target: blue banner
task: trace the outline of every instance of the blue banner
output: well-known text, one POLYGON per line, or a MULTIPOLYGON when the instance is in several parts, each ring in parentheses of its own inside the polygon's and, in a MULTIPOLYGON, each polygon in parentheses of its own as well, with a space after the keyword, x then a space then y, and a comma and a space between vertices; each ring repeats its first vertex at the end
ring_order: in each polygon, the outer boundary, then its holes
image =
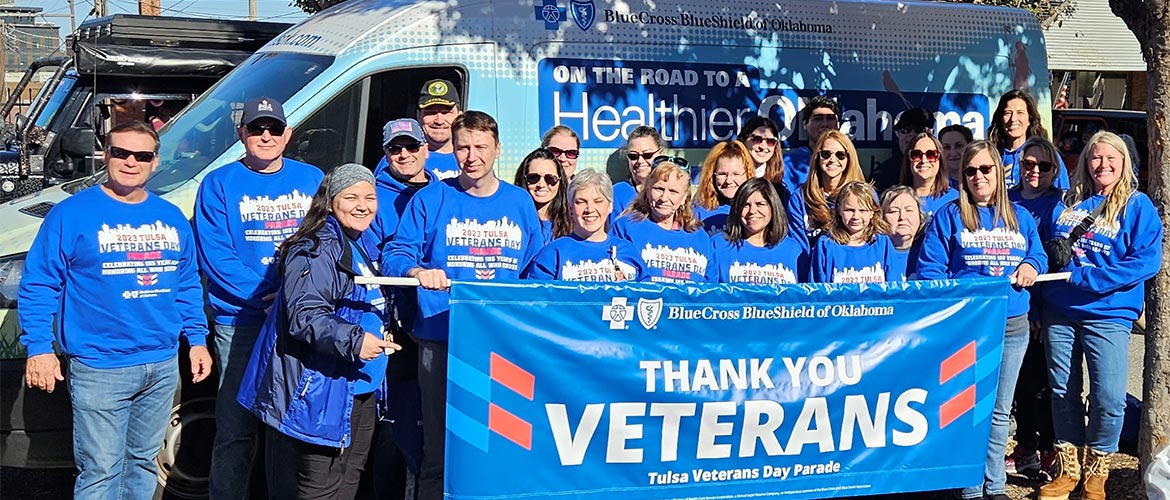
POLYGON ((1006 319, 1008 280, 987 279, 859 285, 798 285, 779 288, 723 285, 679 286, 548 283, 459 283, 452 287, 448 380, 446 490, 454 499, 539 498, 741 498, 752 497, 819 498, 944 489, 979 484, 982 479, 1006 319))

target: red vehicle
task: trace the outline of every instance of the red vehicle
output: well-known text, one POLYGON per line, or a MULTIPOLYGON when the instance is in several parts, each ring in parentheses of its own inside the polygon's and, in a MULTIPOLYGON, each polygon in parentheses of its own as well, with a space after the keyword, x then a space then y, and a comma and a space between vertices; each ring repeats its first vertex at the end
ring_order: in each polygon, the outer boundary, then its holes
POLYGON ((1130 136, 1136 145, 1139 184, 1143 190, 1147 184, 1149 152, 1148 148, 1147 115, 1142 111, 1086 109, 1059 109, 1052 112, 1054 121, 1053 138, 1065 164, 1071 170, 1075 168, 1085 144, 1094 133, 1103 130, 1130 136))

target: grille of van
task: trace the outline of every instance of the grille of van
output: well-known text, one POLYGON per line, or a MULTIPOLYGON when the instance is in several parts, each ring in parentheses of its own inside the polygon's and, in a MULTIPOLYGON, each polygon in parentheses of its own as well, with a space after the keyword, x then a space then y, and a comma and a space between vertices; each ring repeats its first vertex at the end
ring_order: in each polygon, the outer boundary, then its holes
POLYGON ((28 215, 43 219, 54 205, 53 203, 47 202, 43 202, 21 208, 19 211, 28 215))

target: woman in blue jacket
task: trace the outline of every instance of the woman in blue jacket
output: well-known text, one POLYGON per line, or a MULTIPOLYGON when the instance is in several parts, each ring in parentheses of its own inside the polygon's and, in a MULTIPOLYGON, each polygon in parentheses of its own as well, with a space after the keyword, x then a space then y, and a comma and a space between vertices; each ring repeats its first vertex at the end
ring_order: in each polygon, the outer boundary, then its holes
POLYGON ((373 251, 361 243, 361 233, 368 228, 378 208, 372 172, 358 164, 344 164, 330 172, 319 187, 298 231, 282 244, 280 251, 282 283, 253 352, 237 400, 267 425, 266 458, 269 490, 274 498, 354 498, 377 420, 375 392, 386 374, 387 354, 401 348, 385 336, 386 304, 378 286, 356 286, 354 276, 376 276, 377 261, 368 257, 373 251))
POLYGON ((951 279, 989 276, 1010 278, 1014 286, 1009 296, 998 387, 994 408, 983 484, 962 489, 962 499, 985 498, 995 500, 1007 500, 1004 456, 1012 398, 1029 337, 1028 333, 1029 287, 1034 283, 1039 271, 1048 267, 1035 221, 1028 212, 1009 201, 1002 164, 994 144, 981 140, 969 144, 962 158, 964 180, 958 200, 942 207, 931 220, 923 240, 917 271, 921 279, 951 279))
POLYGON ((1105 206, 1087 231, 1074 243, 1071 261, 1060 270, 1072 273, 1066 281, 1047 284, 1043 289, 1045 307, 1044 322, 1055 440, 1057 444, 1059 472, 1053 482, 1041 488, 1041 498, 1065 498, 1082 476, 1077 447, 1084 447, 1084 498, 1105 498, 1104 485, 1108 475, 1110 454, 1117 451, 1126 400, 1128 335, 1143 306, 1145 294, 1144 282, 1155 275, 1162 263, 1162 224, 1151 200, 1138 190, 1128 148, 1116 134, 1102 131, 1091 137, 1082 154, 1062 206, 1055 210, 1054 237, 1065 237, 1101 204, 1105 206), (1087 363, 1090 391, 1087 427, 1082 399, 1082 362, 1087 363))

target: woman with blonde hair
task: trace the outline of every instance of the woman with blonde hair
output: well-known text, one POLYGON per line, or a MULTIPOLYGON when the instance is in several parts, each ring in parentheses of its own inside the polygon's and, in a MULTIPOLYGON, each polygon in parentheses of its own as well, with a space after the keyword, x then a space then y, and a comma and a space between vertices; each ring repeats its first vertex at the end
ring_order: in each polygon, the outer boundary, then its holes
POLYGON ((833 201, 837 196, 840 187, 850 182, 865 182, 856 150, 849 137, 837 130, 827 130, 815 144, 812 156, 812 164, 806 181, 797 192, 806 214, 806 230, 810 246, 815 246, 814 242, 817 236, 826 231, 834 218, 833 201))
POLYGON ((811 281, 830 283, 876 283, 901 280, 905 271, 887 234, 888 228, 884 220, 878 213, 880 208, 871 185, 863 182, 853 181, 841 186, 837 193, 834 211, 835 215, 829 225, 826 236, 819 239, 813 249, 811 260, 811 281))
POLYGON ((1163 229, 1157 210, 1146 195, 1137 190, 1137 183, 1127 146, 1116 134, 1101 131, 1092 136, 1084 149, 1053 225, 1053 236, 1071 242, 1071 250, 1064 255, 1053 254, 1052 270, 1071 272, 1066 281, 1050 283, 1043 288, 1045 341, 1052 405, 1058 472, 1053 481, 1039 490, 1041 499, 1066 498, 1084 475, 1084 498, 1105 499, 1104 487, 1109 471, 1109 456, 1117 450, 1126 403, 1128 335, 1142 310, 1145 293, 1144 282, 1155 275, 1161 266, 1163 229), (1087 426, 1082 398, 1082 362, 1086 364, 1090 389, 1087 426), (1083 469, 1077 453, 1083 452, 1083 469), (1071 238, 1075 230, 1080 238, 1071 238))
POLYGON ((1047 268, 1047 260, 1035 221, 1029 213, 1009 200, 1003 167, 998 150, 991 142, 981 140, 970 143, 962 157, 964 182, 958 200, 942 207, 930 221, 923 241, 917 269, 920 278, 925 280, 979 277, 1009 277, 1014 285, 1009 295, 1001 362, 983 483, 961 490, 962 499, 986 498, 997 500, 1007 499, 1004 455, 1012 400, 1019 372, 1029 339, 1029 293, 1027 289, 1034 283, 1039 271, 1047 268))
POLYGON ((659 160, 631 205, 615 223, 611 231, 612 236, 631 242, 644 261, 650 281, 673 283, 704 282, 708 280, 713 248, 710 238, 701 228, 701 222, 694 214, 688 172, 672 160, 659 160))
POLYGON ((697 191, 694 202, 696 215, 702 222, 706 232, 712 236, 723 232, 728 216, 730 205, 740 185, 754 177, 753 159, 745 145, 738 141, 725 141, 717 144, 710 150, 702 165, 697 191))

